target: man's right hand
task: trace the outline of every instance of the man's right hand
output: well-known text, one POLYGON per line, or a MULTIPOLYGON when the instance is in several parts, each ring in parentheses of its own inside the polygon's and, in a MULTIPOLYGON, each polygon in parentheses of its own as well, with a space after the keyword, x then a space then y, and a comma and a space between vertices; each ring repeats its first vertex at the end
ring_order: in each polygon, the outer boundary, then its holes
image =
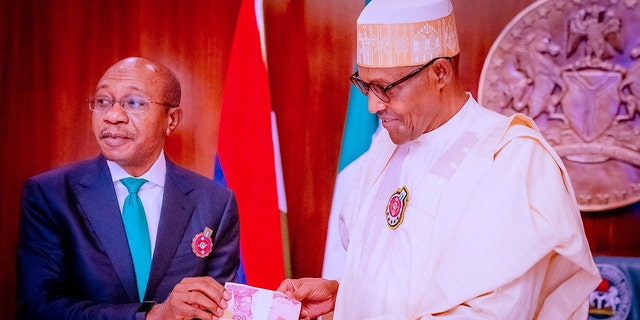
POLYGON ((320 278, 301 278, 299 279, 285 279, 280 285, 277 290, 301 302, 302 306, 300 315, 300 319, 309 319, 317 317, 330 312, 334 309, 339 284, 337 281, 320 278))
POLYGON ((149 312, 146 319, 153 320, 161 319, 172 320, 185 319, 189 320, 196 318, 204 320, 219 319, 222 315, 227 306, 227 301, 231 299, 231 294, 220 284, 211 277, 197 277, 193 278, 186 278, 176 285, 165 302, 154 306, 149 312))

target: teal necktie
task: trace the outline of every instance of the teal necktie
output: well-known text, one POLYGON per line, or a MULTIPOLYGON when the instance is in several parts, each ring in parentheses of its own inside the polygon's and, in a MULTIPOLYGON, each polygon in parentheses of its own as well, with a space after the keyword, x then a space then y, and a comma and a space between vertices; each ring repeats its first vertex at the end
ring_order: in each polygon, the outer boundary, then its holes
POLYGON ((143 205, 137 193, 141 187, 148 180, 133 178, 125 178, 120 180, 129 191, 129 195, 125 198, 123 209, 123 220, 128 241, 133 261, 136 277, 140 302, 144 301, 144 297, 151 265, 151 247, 147 221, 143 205))

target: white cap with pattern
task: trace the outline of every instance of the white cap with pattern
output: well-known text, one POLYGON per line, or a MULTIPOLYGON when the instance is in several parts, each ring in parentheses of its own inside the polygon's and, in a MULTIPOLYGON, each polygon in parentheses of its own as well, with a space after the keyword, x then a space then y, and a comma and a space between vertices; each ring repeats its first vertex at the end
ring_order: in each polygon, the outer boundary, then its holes
POLYGON ((459 53, 458 39, 452 5, 450 0, 373 0, 362 11, 357 21, 357 62, 358 66, 378 68, 422 65, 437 57, 452 57, 459 53))

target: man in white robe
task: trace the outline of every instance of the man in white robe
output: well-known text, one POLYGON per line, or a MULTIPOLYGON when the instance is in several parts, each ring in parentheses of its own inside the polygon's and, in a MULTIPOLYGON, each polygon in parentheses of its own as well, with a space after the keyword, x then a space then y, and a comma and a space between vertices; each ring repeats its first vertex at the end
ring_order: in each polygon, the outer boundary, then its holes
POLYGON ((369 99, 369 111, 378 115, 385 130, 378 135, 363 160, 363 167, 341 213, 340 232, 347 254, 345 269, 340 281, 312 278, 285 280, 279 289, 304 303, 300 318, 313 318, 332 311, 337 319, 586 319, 590 294, 601 280, 589 249, 575 197, 565 167, 529 118, 519 114, 509 118, 482 107, 465 91, 458 75, 458 45, 450 0, 373 0, 363 11, 358 21, 358 71, 351 79, 369 99))

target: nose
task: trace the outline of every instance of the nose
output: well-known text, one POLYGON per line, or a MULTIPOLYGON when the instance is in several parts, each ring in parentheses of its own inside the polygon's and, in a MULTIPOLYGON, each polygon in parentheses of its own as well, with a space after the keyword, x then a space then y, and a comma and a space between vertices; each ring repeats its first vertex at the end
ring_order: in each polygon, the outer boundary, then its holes
POLYGON ((105 112, 104 120, 108 122, 114 123, 125 122, 128 120, 128 116, 124 109, 124 108, 120 102, 121 101, 116 101, 112 107, 108 109, 106 113, 105 112))
POLYGON ((378 98, 372 91, 369 91, 368 98, 368 109, 369 113, 374 114, 382 110, 386 109, 386 107, 385 103, 378 98))

